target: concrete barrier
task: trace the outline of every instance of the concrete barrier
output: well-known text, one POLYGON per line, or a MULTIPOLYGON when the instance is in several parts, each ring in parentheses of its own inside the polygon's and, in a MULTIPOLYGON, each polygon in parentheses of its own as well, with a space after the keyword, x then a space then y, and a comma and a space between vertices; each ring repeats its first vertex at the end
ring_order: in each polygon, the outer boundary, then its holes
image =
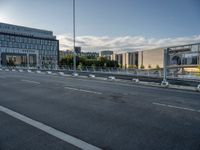
POLYGON ((162 81, 161 86, 164 87, 169 87, 169 82, 165 81, 162 81))
POLYGON ((80 75, 77 73, 72 73, 72 77, 78 77, 80 75))
POLYGON ((39 70, 38 70, 35 72, 40 74, 43 73, 39 70))
POLYGON ((197 87, 197 91, 199 91, 200 93, 200 83, 197 87))
POLYGON ((59 75, 64 76, 65 75, 64 72, 58 72, 59 75))
POLYGON ((28 69, 27 71, 28 73, 32 73, 32 71, 28 69))
POLYGON ((21 69, 17 70, 20 72, 25 72, 21 69))
POLYGON ((136 83, 139 83, 139 79, 135 78, 133 78, 132 81, 136 83))
POLYGON ((51 71, 47 71, 47 74, 52 74, 52 72, 51 71))
POLYGON ((93 74, 89 74, 88 77, 91 78, 95 78, 95 75, 93 74))
POLYGON ((109 76, 108 79, 111 80, 116 80, 115 76, 109 76))
POLYGON ((63 73, 65 72, 58 72, 58 74, 62 76, 69 77, 71 75, 67 74, 63 73))

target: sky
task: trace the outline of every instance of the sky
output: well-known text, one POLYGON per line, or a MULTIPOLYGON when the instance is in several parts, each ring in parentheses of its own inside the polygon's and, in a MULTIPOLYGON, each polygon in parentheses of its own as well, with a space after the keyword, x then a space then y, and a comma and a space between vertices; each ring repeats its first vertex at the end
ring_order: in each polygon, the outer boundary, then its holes
MULTIPOLYGON (((162 47, 170 45, 193 43, 200 42, 200 0, 76 0, 76 25, 77 45, 82 47, 83 50, 88 51, 95 51, 109 49, 116 51, 130 51, 140 49, 145 49, 157 47, 162 47)), ((52 30, 60 41, 60 46, 62 50, 72 48, 72 0, 0 0, 0 22, 20 25, 48 30, 52 30)))

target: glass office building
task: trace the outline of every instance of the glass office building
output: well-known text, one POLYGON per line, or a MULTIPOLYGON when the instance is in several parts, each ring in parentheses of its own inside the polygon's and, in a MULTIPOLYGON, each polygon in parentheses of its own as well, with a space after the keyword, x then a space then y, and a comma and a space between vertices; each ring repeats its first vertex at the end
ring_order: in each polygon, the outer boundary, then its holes
POLYGON ((54 35, 52 31, 49 31, 31 28, 20 26, 13 25, 2 23, 0 23, 0 65, 3 66, 19 66, 30 67, 45 68, 49 68, 53 69, 57 67, 59 58, 59 42, 54 35))

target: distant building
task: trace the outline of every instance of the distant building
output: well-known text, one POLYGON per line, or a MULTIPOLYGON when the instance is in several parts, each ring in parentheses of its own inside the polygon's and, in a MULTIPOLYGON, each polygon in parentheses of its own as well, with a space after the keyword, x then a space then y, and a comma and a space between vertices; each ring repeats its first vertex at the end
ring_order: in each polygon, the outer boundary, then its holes
POLYGON ((121 65, 122 67, 123 59, 123 54, 119 54, 113 53, 111 56, 111 60, 117 61, 120 67, 121 65))
POLYGON ((119 65, 123 68, 137 68, 138 66, 138 52, 127 52, 125 53, 119 54, 115 54, 115 53, 111 56, 111 60, 113 60, 117 61, 119 65))
MULTIPOLYGON (((95 52, 81 52, 81 53, 76 55, 86 57, 93 59, 97 59, 99 57, 99 53, 95 52)), ((73 55, 73 51, 71 50, 67 50, 65 51, 61 51, 59 52, 60 56, 60 60, 61 60, 69 55, 73 55)))
POLYGON ((38 67, 42 68, 46 67, 51 68, 56 68, 58 64, 59 56, 59 42, 54 35, 52 31, 43 30, 32 28, 1 23, 0 24, 0 65, 3 66, 11 65, 12 66, 17 66, 38 67))
POLYGON ((106 58, 110 60, 111 58, 112 53, 113 55, 113 51, 106 50, 104 51, 100 51, 99 56, 102 57, 106 58))
POLYGON ((138 52, 127 52, 129 53, 124 53, 123 56, 123 60, 122 67, 125 68, 137 68, 138 66, 138 52))
POLYGON ((85 57, 94 58, 94 59, 98 57, 99 57, 99 53, 95 52, 81 52, 81 56, 85 57))
POLYGON ((73 53, 73 51, 69 50, 65 50, 67 51, 59 51, 59 56, 60 60, 61 60, 66 57, 66 56, 74 54, 73 53))
POLYGON ((200 43, 194 43, 196 44, 191 44, 172 46, 168 47, 158 48, 147 50, 139 51, 139 58, 138 56, 139 62, 139 67, 143 66, 146 69, 148 69, 150 65, 151 68, 157 68, 158 65, 161 68, 163 68, 164 58, 164 49, 169 49, 168 56, 168 66, 178 68, 178 67, 183 68, 187 70, 196 70, 193 68, 197 68, 198 65, 200 65, 200 43))
POLYGON ((143 68, 143 66, 146 70, 147 69, 151 66, 151 68, 156 68, 158 66, 161 68, 163 68, 163 48, 157 48, 155 49, 146 50, 140 51, 138 53, 138 66, 139 68, 143 68))

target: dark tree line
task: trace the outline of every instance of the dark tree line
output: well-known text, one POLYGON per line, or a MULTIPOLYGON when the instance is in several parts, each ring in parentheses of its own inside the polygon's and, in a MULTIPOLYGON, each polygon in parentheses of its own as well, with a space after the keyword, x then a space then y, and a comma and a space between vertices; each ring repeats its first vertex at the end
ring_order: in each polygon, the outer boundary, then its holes
MULTIPOLYGON (((98 59, 89 59, 85 57, 77 56, 76 59, 76 65, 79 66, 95 67, 119 67, 119 65, 117 61, 109 60, 103 57, 99 57, 98 59)), ((60 66, 72 66, 73 64, 73 56, 71 55, 69 55, 67 56, 60 61, 60 66)))

